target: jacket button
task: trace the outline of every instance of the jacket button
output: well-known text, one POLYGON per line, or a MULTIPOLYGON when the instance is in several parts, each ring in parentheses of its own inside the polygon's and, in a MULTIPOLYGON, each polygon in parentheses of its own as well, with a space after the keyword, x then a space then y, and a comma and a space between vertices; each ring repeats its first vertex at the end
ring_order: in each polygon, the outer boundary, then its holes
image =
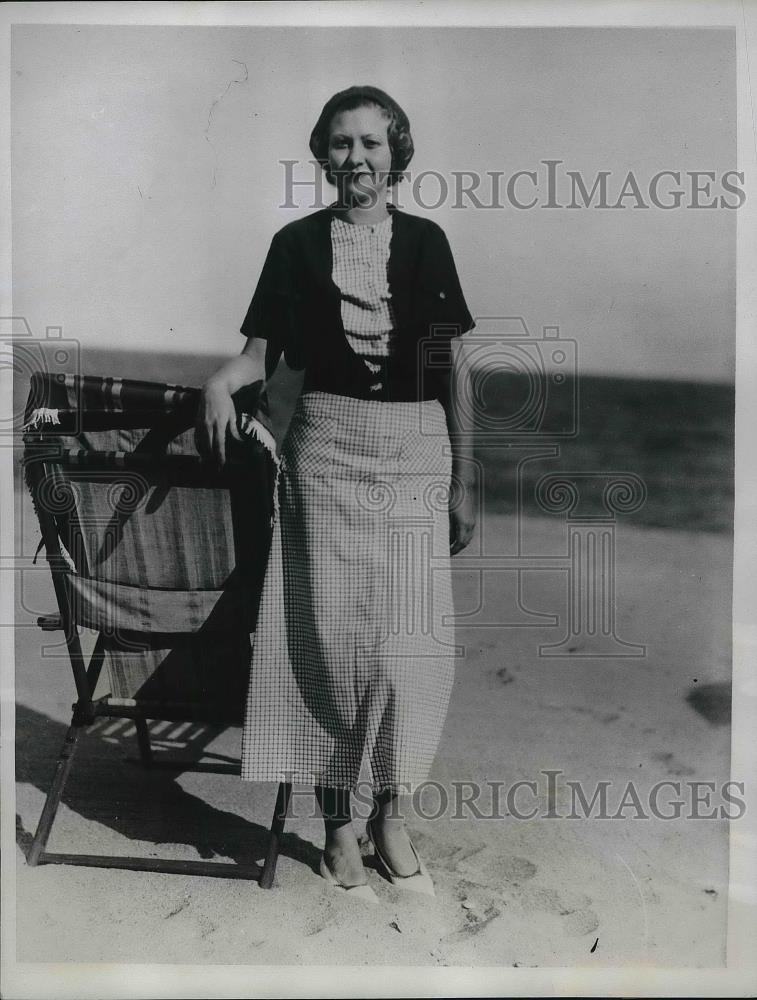
POLYGON ((442 299, 446 299, 446 294, 444 291, 440 291, 439 293, 439 297, 442 299))

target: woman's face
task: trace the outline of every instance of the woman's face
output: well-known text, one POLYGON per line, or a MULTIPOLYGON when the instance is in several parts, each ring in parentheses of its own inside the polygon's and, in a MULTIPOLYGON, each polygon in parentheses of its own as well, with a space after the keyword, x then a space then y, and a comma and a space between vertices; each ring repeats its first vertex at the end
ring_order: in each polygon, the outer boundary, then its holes
POLYGON ((389 174, 392 164, 392 155, 387 136, 388 120, 381 110, 374 106, 368 106, 338 113, 331 121, 328 152, 330 173, 335 179, 343 201, 363 207, 369 207, 384 199, 387 191, 389 174))

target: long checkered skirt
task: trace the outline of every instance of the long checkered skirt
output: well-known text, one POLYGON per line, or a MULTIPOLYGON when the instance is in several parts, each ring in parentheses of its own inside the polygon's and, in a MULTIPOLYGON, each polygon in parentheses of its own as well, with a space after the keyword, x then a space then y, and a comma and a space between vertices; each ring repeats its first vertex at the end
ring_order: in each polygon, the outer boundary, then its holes
POLYGON ((253 646, 250 683, 243 731, 242 778, 257 781, 288 781, 356 790, 361 779, 377 790, 410 791, 428 777, 442 731, 454 677, 455 651, 449 541, 450 446, 443 406, 436 400, 413 402, 368 401, 322 392, 307 392, 300 397, 283 444, 278 489, 279 505, 253 646))

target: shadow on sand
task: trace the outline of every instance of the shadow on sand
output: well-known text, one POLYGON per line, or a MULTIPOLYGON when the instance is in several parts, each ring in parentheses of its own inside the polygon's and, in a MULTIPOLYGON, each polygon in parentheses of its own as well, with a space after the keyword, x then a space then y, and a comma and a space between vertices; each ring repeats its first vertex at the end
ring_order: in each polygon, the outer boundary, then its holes
MULTIPOLYGON (((101 719, 82 734, 74 765, 62 797, 62 803, 82 818, 105 826, 137 846, 123 853, 146 855, 145 844, 191 847, 203 861, 227 859, 244 866, 264 857, 268 840, 268 827, 210 804, 181 787, 177 779, 185 771, 197 770, 239 775, 239 763, 232 758, 205 749, 219 731, 205 725, 193 724, 187 732, 186 724, 150 723, 158 758, 169 757, 187 762, 183 769, 144 768, 137 759, 133 724, 128 720, 101 719), (169 754, 160 753, 161 739, 184 726, 181 738, 184 748, 169 754)), ((30 784, 46 795, 52 782, 56 761, 68 727, 22 704, 16 708, 16 782, 30 784)), ((317 870, 320 851, 295 833, 283 833, 280 855, 291 857, 317 870)), ((50 839, 51 851, 108 853, 108 845, 65 843, 60 816, 50 839)), ((28 829, 23 818, 17 815, 17 842, 26 857, 38 817, 33 816, 28 829)), ((266 814, 269 822, 273 811, 273 796, 266 814)), ((171 856, 186 856, 187 851, 170 852, 171 856)))
POLYGON ((703 717, 713 725, 729 725, 731 721, 732 688, 730 682, 718 682, 701 685, 692 688, 686 698, 687 702, 703 717))

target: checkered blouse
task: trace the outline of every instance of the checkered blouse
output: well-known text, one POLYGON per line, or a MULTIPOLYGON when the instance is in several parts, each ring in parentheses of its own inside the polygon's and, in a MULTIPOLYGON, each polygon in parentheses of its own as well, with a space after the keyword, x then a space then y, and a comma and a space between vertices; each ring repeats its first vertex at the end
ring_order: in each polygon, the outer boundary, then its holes
POLYGON ((353 349, 375 374, 381 367, 368 359, 387 357, 392 350, 391 335, 396 328, 387 276, 392 224, 392 216, 376 224, 351 224, 334 215, 331 222, 331 236, 333 261, 332 278, 341 293, 341 315, 346 336, 353 349))

